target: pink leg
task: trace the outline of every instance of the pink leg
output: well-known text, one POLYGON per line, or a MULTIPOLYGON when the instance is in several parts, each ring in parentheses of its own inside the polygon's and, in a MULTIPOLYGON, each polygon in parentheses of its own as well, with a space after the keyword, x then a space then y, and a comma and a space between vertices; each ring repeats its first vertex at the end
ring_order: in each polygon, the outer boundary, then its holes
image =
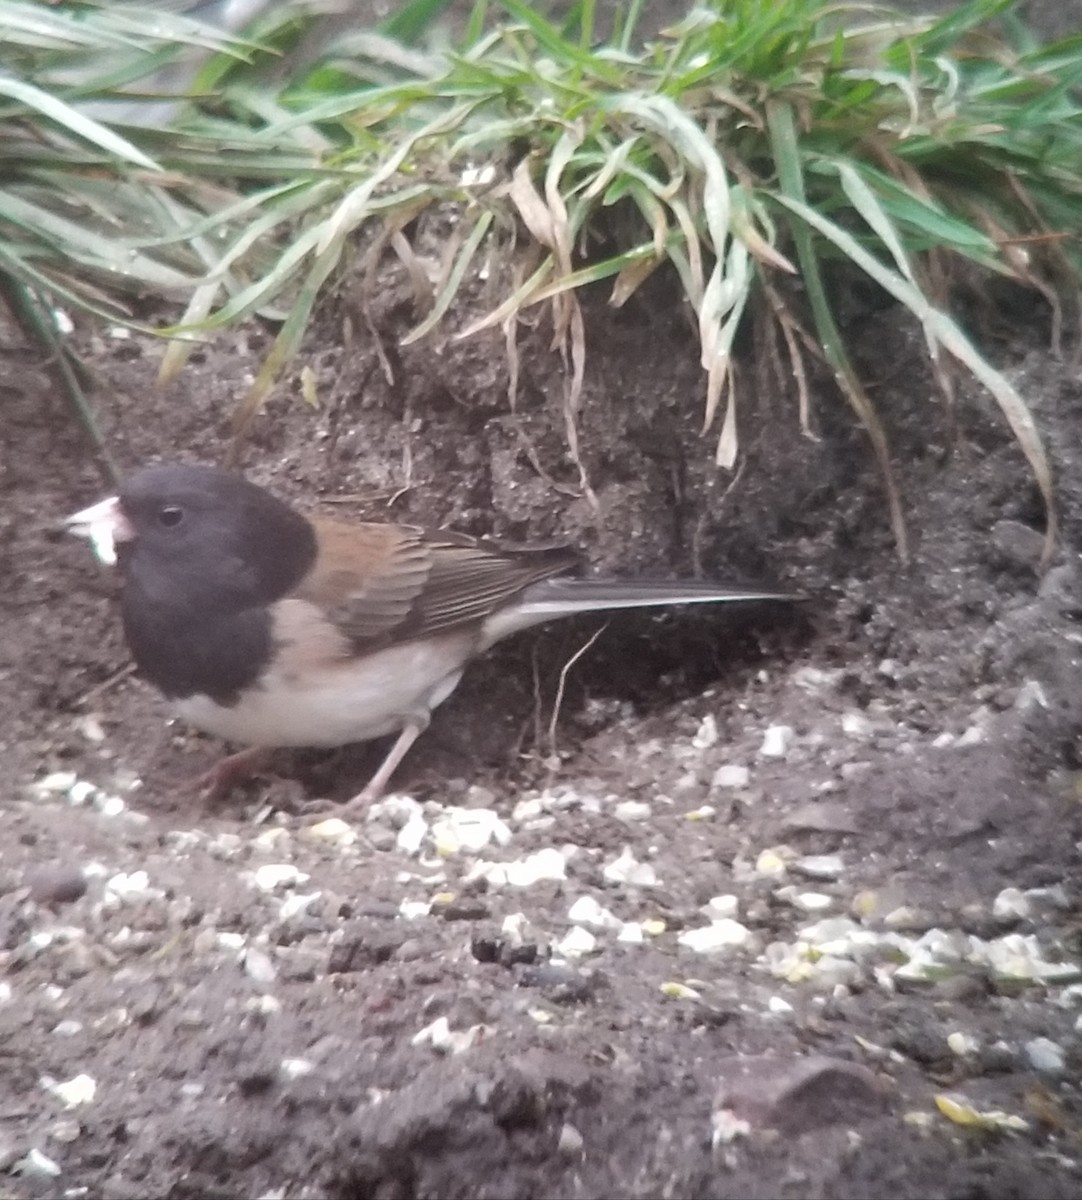
POLYGON ((213 768, 191 781, 193 789, 203 793, 205 801, 208 805, 220 802, 239 784, 258 772, 272 752, 265 747, 252 747, 221 759, 213 768))
POLYGON ((422 718, 418 714, 404 727, 374 776, 362 791, 346 803, 342 810, 346 812, 356 812, 362 810, 379 798, 383 793, 393 774, 413 744, 426 728, 429 722, 427 713, 422 718))

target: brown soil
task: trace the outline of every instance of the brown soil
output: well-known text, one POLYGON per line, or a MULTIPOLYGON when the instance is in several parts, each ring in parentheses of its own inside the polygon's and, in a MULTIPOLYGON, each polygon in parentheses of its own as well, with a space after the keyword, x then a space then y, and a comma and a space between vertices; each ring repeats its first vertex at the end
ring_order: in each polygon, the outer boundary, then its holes
MULTIPOLYGON (((904 984, 889 956, 836 977, 780 978, 768 948, 820 918, 798 908, 811 891, 873 933, 895 925, 986 939, 1033 934, 1046 959, 1082 957, 1076 881, 1082 820, 1078 797, 1082 393, 1076 368, 1050 361, 1034 316, 1021 314, 999 353, 1047 431, 1064 507, 1064 545, 1043 580, 1032 568, 1041 510, 1020 456, 986 398, 965 388, 952 418, 932 400, 915 333, 892 311, 862 315, 856 329, 895 445, 914 535, 912 565, 898 563, 864 437, 825 386, 816 399, 817 442, 801 436, 791 399, 743 368, 743 467, 735 479, 711 466, 712 444, 698 436, 702 382, 684 317, 663 293, 617 314, 591 303, 588 381, 581 416, 582 455, 601 509, 582 498, 562 430, 562 373, 543 324, 523 332, 522 392, 510 413, 502 343, 484 338, 395 349, 409 295, 392 274, 366 313, 353 283, 325 311, 293 378, 259 420, 244 457, 250 476, 310 507, 438 524, 519 540, 570 540, 605 572, 715 575, 788 586, 812 597, 798 616, 680 613, 620 618, 572 669, 552 744, 548 729, 560 670, 600 624, 574 621, 517 641, 476 666, 403 768, 397 786, 424 803, 496 809, 514 832, 508 846, 420 859, 397 848, 393 814, 354 825, 361 838, 346 848, 307 837, 289 811, 299 797, 348 798, 372 768, 371 748, 300 756, 208 814, 183 789, 221 748, 165 721, 161 701, 124 669, 113 579, 81 544, 56 537, 55 521, 101 493, 101 484, 34 353, 3 330, 0 711, 6 817, 0 840, 0 1166, 4 1196, 320 1197, 1070 1197, 1079 1195, 1078 989, 1014 980, 965 962, 925 984, 904 984), (875 1076, 825 1076, 826 1096, 746 1099, 750 1129, 711 1140, 715 1098, 738 1056, 767 1054, 786 1072, 812 1054, 867 1068, 875 1076), (600 929, 593 954, 560 956, 571 904, 591 896, 624 921, 664 921, 638 945, 600 929), (516 889, 466 880, 475 858, 511 860, 554 846, 567 858, 567 879, 516 889), (748 944, 703 955, 679 945, 679 932, 707 924, 700 905, 733 894, 748 944), (1024 1132, 962 1128, 934 1107, 942 1092, 1025 1119, 1024 1132), (781 855, 840 855, 842 873, 826 881, 754 870, 761 851, 782 846, 781 855), (126 801, 122 813, 95 797, 35 791, 34 782, 64 770, 126 801), (603 870, 625 847, 657 872, 652 889, 612 881, 603 870), (441 1017, 473 1043, 452 1054, 414 1036, 441 1017), (264 893, 252 873, 290 863, 309 878, 264 893), (48 1083, 93 1078, 94 1099, 69 1109, 48 1083), (780 758, 758 753, 768 726, 790 726, 795 737, 780 758), (1004 888, 1035 889, 1020 915, 992 907, 1004 888), (299 366, 315 372, 319 411, 300 402, 299 366), (723 765, 749 767, 743 787, 712 782, 723 765), (428 915, 402 913, 402 901, 433 901, 428 915), (503 924, 523 913, 521 939, 503 924)), ((100 380, 95 403, 125 469, 161 456, 220 461, 231 411, 270 336, 256 324, 203 350, 168 395, 154 392, 155 345, 85 330, 76 336, 100 380)))

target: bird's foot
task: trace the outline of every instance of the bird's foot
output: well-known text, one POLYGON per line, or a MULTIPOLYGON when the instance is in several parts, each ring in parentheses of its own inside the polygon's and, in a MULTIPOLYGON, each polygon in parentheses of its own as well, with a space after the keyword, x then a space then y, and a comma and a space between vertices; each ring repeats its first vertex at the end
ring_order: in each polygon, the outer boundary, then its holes
POLYGON ((306 826, 319 823, 331 817, 348 818, 361 816, 370 804, 378 797, 379 793, 371 793, 366 789, 348 801, 343 802, 322 798, 300 801, 292 808, 292 815, 301 819, 306 826))
POLYGON ((252 747, 221 759, 215 766, 192 781, 191 789, 201 795, 206 806, 210 808, 224 800, 239 784, 248 780, 264 766, 270 753, 265 747, 252 747))
POLYGON ((290 806, 290 816, 304 819, 306 824, 315 823, 342 812, 344 806, 339 802, 326 798, 315 798, 311 799, 298 800, 290 806), (306 819, 312 818, 311 823, 306 819))

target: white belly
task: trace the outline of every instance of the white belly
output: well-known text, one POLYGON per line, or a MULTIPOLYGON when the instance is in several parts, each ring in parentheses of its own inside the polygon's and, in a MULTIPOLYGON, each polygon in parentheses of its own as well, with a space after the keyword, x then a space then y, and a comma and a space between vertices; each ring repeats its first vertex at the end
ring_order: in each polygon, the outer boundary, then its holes
POLYGON ((197 728, 228 741, 267 747, 332 747, 376 738, 399 730, 413 718, 427 714, 450 695, 458 683, 474 639, 456 636, 435 641, 412 642, 388 648, 358 660, 321 666, 318 670, 276 668, 260 686, 247 690, 235 706, 221 706, 203 694, 189 697, 175 703, 176 714, 197 728))

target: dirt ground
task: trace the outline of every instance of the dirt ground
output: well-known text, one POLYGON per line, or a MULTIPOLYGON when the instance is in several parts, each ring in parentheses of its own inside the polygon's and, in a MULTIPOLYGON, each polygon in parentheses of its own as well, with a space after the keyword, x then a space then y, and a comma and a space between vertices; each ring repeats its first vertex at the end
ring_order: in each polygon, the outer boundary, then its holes
MULTIPOLYGON (((801 435, 792 398, 743 365, 742 467, 734 477, 712 466, 712 440, 700 438, 702 381, 684 315, 661 290, 615 314, 593 300, 581 438, 598 509, 582 497, 563 433, 561 368, 543 324, 522 331, 522 388, 512 413, 500 340, 394 345, 409 315, 406 286, 392 274, 366 306, 357 282, 345 283, 244 451, 249 475, 312 509, 446 525, 516 540, 569 540, 606 573, 716 576, 785 586, 809 597, 797 610, 622 616, 569 669, 557 720, 552 717, 562 669, 603 623, 586 619, 524 636, 475 666, 368 820, 306 827, 290 813, 299 798, 347 799, 373 767, 372 747, 298 755, 209 813, 184 788, 222 749, 167 720, 161 700, 124 669, 114 578, 55 523, 103 490, 36 356, 10 327, 0 331, 1 744, 5 817, 0 835, 0 1195, 8 1197, 524 1198, 531 1197, 1075 1197, 1082 1189, 1080 841, 1082 390, 1078 366, 1051 360, 1041 312, 1016 306, 989 347, 1022 388, 1048 437, 1063 505, 1064 541, 1048 574, 1036 574, 1041 508, 1020 456, 986 397, 964 386, 952 416, 933 397, 916 333, 889 308, 851 317, 894 443, 913 533, 912 564, 898 563, 865 438, 823 385, 817 390, 815 442, 801 435), (319 409, 301 402, 300 367, 312 371, 319 409)), ((258 324, 204 349, 168 393, 153 390, 158 350, 151 341, 82 328, 75 336, 100 381, 94 402, 125 470, 159 457, 220 461, 230 414, 271 335, 258 324)))

